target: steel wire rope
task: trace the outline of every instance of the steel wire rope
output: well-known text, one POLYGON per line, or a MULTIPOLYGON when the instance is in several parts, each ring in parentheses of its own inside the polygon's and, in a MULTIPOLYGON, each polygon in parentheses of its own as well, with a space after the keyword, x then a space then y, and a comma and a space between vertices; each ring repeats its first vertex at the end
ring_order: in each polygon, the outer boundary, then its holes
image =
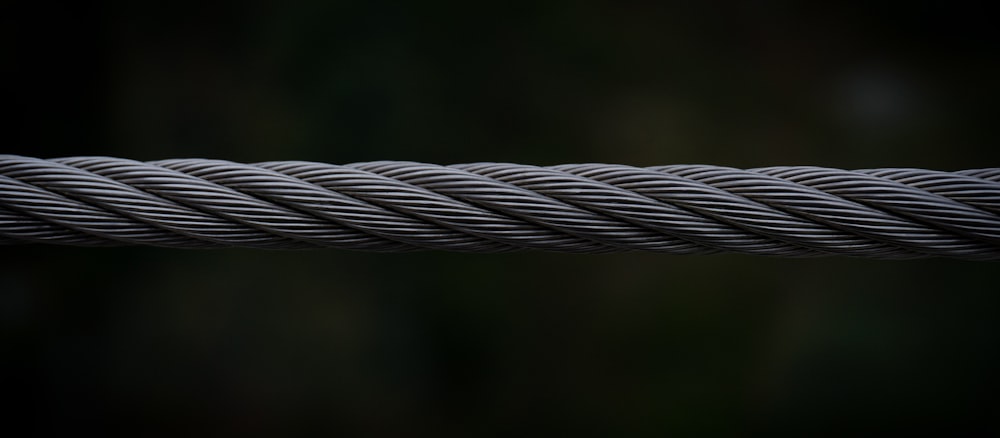
POLYGON ((145 245, 182 248, 242 247, 276 249, 336 248, 400 253, 424 249, 496 253, 526 249, 584 253, 647 251, 675 254, 737 253, 792 257, 835 255, 888 259, 944 257, 978 260, 1000 259, 1000 168, 971 169, 952 172, 899 168, 848 170, 809 166, 791 166, 742 169, 705 165, 637 167, 611 164, 575 164, 540 166, 500 163, 476 163, 445 166, 412 162, 384 161, 339 165, 300 161, 281 161, 245 164, 221 160, 177 159, 146 162, 106 157, 74 157, 46 159, 0 154, 0 244, 45 243, 81 246, 145 245))

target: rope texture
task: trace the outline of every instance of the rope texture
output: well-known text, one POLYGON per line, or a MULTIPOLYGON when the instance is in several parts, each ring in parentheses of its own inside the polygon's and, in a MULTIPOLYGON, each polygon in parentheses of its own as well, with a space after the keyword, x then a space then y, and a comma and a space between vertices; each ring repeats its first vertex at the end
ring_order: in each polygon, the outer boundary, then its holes
POLYGON ((338 165, 298 161, 246 164, 204 159, 180 159, 146 162, 104 157, 72 157, 47 160, 0 154, 0 244, 43 243, 88 246, 146 245, 185 248, 245 247, 281 249, 326 247, 389 252, 429 249, 471 252, 503 252, 528 249, 583 253, 599 253, 635 250, 679 254, 739 253, 797 257, 836 255, 890 259, 941 257, 984 260, 1000 258, 1000 168, 948 172, 889 168, 851 171, 817 167, 771 167, 745 170, 707 165, 660 166, 644 168, 605 164, 572 164, 546 167, 493 163, 441 165, 387 161, 338 165))

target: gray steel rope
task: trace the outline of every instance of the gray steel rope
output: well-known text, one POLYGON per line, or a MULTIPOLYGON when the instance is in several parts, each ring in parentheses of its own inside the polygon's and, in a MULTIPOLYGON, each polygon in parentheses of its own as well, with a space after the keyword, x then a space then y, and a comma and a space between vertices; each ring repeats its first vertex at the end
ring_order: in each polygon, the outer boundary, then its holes
POLYGON ((638 250, 677 254, 739 253, 801 257, 833 255, 896 259, 936 256, 969 259, 1000 259, 1000 168, 945 172, 917 169, 845 170, 804 166, 742 169, 702 165, 643 167, 603 164, 574 164, 544 167, 494 163, 441 165, 387 161, 337 165, 298 161, 246 164, 204 159, 180 159, 146 162, 104 157, 72 157, 47 160, 0 154, 0 244, 45 243, 87 246, 144 245, 186 248, 241 247, 266 248, 332 248, 393 252, 427 249, 473 252, 504 252, 524 249, 592 253, 638 250))

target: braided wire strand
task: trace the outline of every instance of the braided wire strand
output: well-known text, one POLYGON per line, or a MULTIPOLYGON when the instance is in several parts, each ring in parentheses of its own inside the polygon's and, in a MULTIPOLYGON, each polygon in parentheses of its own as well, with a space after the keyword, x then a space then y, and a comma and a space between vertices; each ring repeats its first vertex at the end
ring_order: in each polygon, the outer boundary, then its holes
POLYGON ((40 243, 82 246, 146 245, 181 248, 241 247, 275 249, 335 248, 387 252, 427 250, 498 253, 526 249, 582 253, 648 251, 672 254, 737 253, 792 257, 835 255, 885 259, 944 257, 978 260, 1000 260, 1000 167, 951 172, 894 168, 850 170, 803 166, 740 169, 703 165, 639 167, 608 164, 570 164, 547 167, 504 163, 476 163, 445 166, 413 162, 385 161, 339 165, 300 161, 282 161, 246 164, 221 160, 177 159, 148 162, 106 157, 74 157, 46 159, 0 154, 0 245, 40 243))

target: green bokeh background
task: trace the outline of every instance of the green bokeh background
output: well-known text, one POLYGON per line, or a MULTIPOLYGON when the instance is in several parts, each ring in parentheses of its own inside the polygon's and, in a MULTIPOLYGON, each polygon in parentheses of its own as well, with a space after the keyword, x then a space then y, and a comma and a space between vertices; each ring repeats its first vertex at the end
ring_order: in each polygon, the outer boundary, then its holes
MULTIPOLYGON (((546 431, 630 436, 723 435, 786 430, 807 434, 933 426, 970 430, 996 427, 1000 329, 996 263, 929 260, 888 262, 837 258, 798 260, 731 255, 686 257, 646 254, 373 254, 337 251, 175 250, 147 248, 96 249, 25 246, 0 248, 0 318, 3 397, 18 407, 7 414, 40 433, 88 429, 275 436, 310 431, 375 436, 450 434, 468 436, 546 431)), ((657 5, 641 2, 419 2, 314 2, 294 4, 50 3, 15 6, 3 16, 7 117, 3 152, 34 156, 108 155, 144 160, 201 156, 247 162, 292 159, 340 163, 388 159, 446 163, 497 161, 527 163, 608 162, 640 165, 703 163, 743 167, 808 164, 843 168, 918 167, 948 170, 999 165, 994 106, 1000 91, 997 44, 989 14, 970 3, 932 2, 898 5, 791 6, 782 2, 707 2, 696 5, 657 5)))

